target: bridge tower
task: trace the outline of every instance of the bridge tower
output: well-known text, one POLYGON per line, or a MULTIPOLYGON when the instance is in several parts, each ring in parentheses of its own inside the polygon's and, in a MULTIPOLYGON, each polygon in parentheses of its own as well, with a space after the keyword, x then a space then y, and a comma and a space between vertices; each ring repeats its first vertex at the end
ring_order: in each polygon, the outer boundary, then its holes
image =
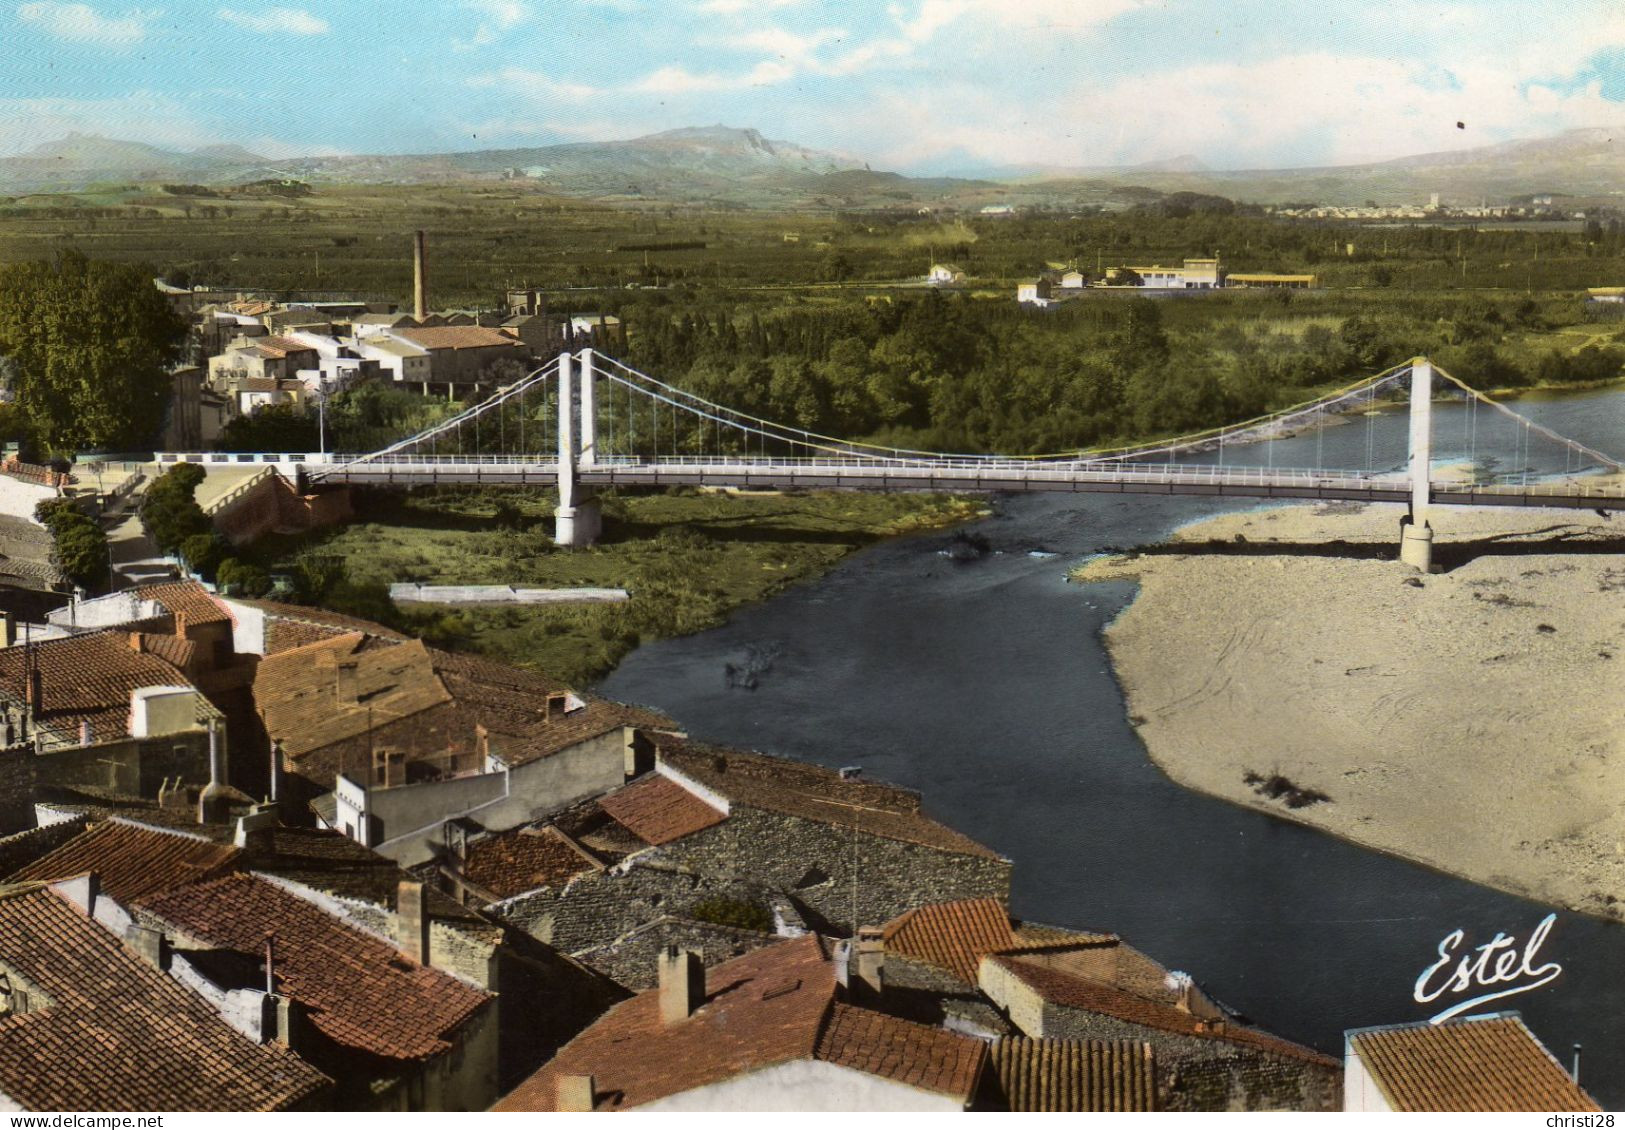
POLYGON ((1433 532, 1429 523, 1430 500, 1432 368, 1429 358, 1414 358, 1411 367, 1409 453, 1408 469, 1411 485, 1410 512, 1401 525, 1400 561, 1427 573, 1431 566, 1433 532))
POLYGON ((590 546, 600 537, 602 521, 600 505, 578 482, 579 469, 592 467, 596 461, 595 372, 591 348, 581 350, 578 358, 565 351, 558 358, 558 484, 559 504, 555 511, 555 543, 561 546, 590 546), (577 426, 577 404, 580 412, 579 432, 577 426), (579 398, 575 393, 579 371, 579 398))

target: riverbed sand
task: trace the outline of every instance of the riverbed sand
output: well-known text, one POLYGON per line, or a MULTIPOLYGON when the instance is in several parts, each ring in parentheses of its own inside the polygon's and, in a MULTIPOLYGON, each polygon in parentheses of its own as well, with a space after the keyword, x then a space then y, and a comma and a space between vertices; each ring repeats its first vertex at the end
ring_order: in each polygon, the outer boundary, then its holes
POLYGON ((1081 580, 1135 577, 1141 594, 1107 631, 1108 645, 1132 715, 1153 760, 1182 785, 1272 813, 1511 892, 1598 915, 1625 918, 1625 513, 1605 519, 1589 511, 1452 508, 1434 512, 1436 558, 1448 571, 1424 576, 1394 561, 1401 508, 1387 505, 1292 505, 1223 516, 1182 529, 1168 545, 1089 562, 1075 575, 1081 580), (1329 799, 1298 807, 1312 791, 1329 799))

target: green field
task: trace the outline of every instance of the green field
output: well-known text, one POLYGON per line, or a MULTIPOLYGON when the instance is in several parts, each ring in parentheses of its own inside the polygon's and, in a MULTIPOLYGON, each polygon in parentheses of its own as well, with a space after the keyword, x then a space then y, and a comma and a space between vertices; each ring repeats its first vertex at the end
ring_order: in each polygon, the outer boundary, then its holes
POLYGON ((604 497, 605 538, 593 549, 561 549, 551 544, 552 495, 534 491, 425 489, 406 493, 380 492, 356 500, 365 520, 302 538, 267 538, 248 555, 269 572, 291 575, 317 603, 392 622, 439 645, 471 649, 582 685, 604 675, 638 643, 715 627, 736 607, 764 599, 792 583, 820 574, 844 556, 882 538, 961 522, 984 511, 981 501, 936 495, 840 493, 782 494, 655 493, 604 497), (404 582, 627 588, 631 597, 625 604, 390 609, 378 586, 404 582), (344 579, 335 581, 333 561, 342 561, 344 579))

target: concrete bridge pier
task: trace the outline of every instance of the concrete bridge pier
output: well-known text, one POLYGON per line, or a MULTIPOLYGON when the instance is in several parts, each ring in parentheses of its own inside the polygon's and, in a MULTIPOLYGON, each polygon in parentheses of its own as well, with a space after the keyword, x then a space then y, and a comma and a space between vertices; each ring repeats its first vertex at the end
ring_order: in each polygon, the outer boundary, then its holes
POLYGON ((1429 523, 1430 513, 1431 418, 1432 366, 1427 358, 1415 358, 1412 363, 1410 399, 1410 439, 1409 474, 1411 482, 1410 512, 1401 525, 1400 561, 1423 572, 1431 571, 1433 532, 1429 523))
POLYGON ((595 464, 596 453, 594 369, 590 350, 583 350, 580 357, 579 384, 580 429, 578 446, 576 424, 575 359, 569 352, 561 353, 558 363, 558 484, 559 504, 555 511, 555 543, 560 546, 583 547, 592 545, 602 533, 602 517, 600 504, 579 482, 577 469, 595 464))

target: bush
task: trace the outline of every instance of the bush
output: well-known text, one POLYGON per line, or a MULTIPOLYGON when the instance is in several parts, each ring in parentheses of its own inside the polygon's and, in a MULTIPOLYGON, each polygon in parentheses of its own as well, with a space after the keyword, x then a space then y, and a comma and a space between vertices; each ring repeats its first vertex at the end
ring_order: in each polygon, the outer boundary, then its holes
POLYGON ((249 597, 263 596, 271 587, 270 578, 266 571, 258 566, 243 562, 235 558, 228 558, 219 564, 216 574, 216 580, 221 589, 249 597))
POLYGON ((700 921, 718 925, 771 933, 775 927, 772 911, 762 905, 744 900, 720 897, 699 901, 688 910, 688 917, 700 921))
POLYGON ((178 464, 154 481, 147 490, 140 511, 143 527, 163 553, 177 553, 189 538, 213 533, 212 523, 195 501, 195 490, 205 477, 204 469, 194 464, 178 464))
POLYGON ((218 568, 229 552, 229 545, 213 532, 189 535, 179 546, 179 553, 192 571, 208 578, 214 577, 218 568))

